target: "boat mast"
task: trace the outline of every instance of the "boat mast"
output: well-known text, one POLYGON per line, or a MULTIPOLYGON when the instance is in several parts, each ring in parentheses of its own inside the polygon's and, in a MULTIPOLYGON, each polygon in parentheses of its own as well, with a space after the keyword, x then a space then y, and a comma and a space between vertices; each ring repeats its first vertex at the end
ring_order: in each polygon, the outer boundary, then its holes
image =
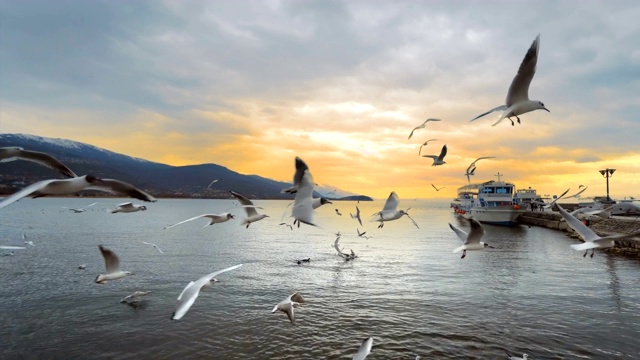
POLYGON ((501 180, 501 176, 505 175, 503 173, 502 175, 499 171, 498 173, 493 176, 497 176, 498 178, 498 182, 502 181, 501 180))

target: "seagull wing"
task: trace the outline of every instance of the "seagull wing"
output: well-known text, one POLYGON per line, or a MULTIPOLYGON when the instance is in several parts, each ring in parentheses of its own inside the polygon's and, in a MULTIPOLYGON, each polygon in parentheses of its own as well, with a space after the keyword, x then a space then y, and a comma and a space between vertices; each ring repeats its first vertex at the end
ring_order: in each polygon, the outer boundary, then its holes
POLYGON ((303 223, 315 226, 313 223, 313 200, 312 195, 314 187, 314 183, 312 175, 307 168, 298 186, 298 190, 296 194, 292 211, 292 216, 297 220, 303 223))
POLYGON ((73 171, 61 162, 52 156, 46 153, 26 150, 21 150, 17 156, 20 159, 29 161, 37 163, 45 166, 55 170, 69 178, 73 178, 77 176, 73 171))
POLYGON ((447 145, 445 144, 442 148, 440 155, 438 156, 438 160, 443 161, 443 160, 447 153, 447 145))
POLYGON ((484 234, 484 230, 481 224, 477 220, 473 219, 469 219, 471 229, 468 235, 464 244, 466 245, 476 243, 480 243, 480 241, 484 234))
POLYGON ((357 353, 354 355, 353 360, 365 360, 366 358, 370 353, 372 348, 373 343, 373 339, 374 338, 370 337, 363 341, 357 353))
POLYGON ((484 159, 487 159, 496 158, 492 156, 490 157, 482 157, 478 158, 471 163, 468 167, 466 171, 468 174, 472 174, 471 168, 472 170, 472 168, 476 163, 477 162, 484 159))
POLYGON ((362 225, 363 227, 362 222, 360 215, 360 211, 357 205, 356 208, 356 217, 361 227, 362 225))
POLYGON ((96 179, 88 189, 95 189, 111 191, 115 192, 119 194, 134 198, 140 200, 148 202, 155 202, 156 200, 154 197, 147 193, 128 183, 119 180, 113 179, 96 179))
POLYGON ((257 210, 256 212, 255 207, 251 200, 236 192, 232 191, 229 192, 239 201, 241 205, 243 205, 245 212, 247 215, 249 217, 257 215, 257 210))
POLYGON ((571 215, 557 203, 556 205, 561 215, 565 220, 568 225, 573 229, 583 238, 585 242, 592 242, 601 238, 597 234, 575 217, 571 215))
POLYGON ((538 35, 527 52, 520 66, 517 74, 514 78, 510 86, 506 99, 506 105, 510 107, 517 102, 529 100, 528 95, 529 86, 535 73, 539 50, 540 42, 540 35, 538 35))
POLYGON ((132 208, 134 207, 132 203, 133 202, 125 202, 127 203, 122 203, 117 205, 119 209, 120 208, 126 209, 128 208, 132 208))
POLYGON ((297 157, 295 159, 295 166, 296 170, 293 177, 293 183, 292 187, 285 189, 281 190, 281 193, 289 193, 293 194, 297 192, 300 182, 301 182, 305 172, 309 168, 301 158, 297 157))
POLYGON ((117 255, 111 250, 106 248, 99 244, 99 248, 105 262, 105 267, 107 271, 107 273, 112 273, 118 271, 119 267, 119 259, 117 255))
POLYGON ((469 121, 472 122, 484 116, 496 111, 503 111, 507 109, 509 107, 505 105, 501 105, 486 112, 477 116, 471 120, 469 121))
POLYGON ((420 126, 417 127, 413 129, 408 137, 409 140, 412 136, 415 130, 419 129, 420 128, 422 127, 420 126))
POLYGON ((398 195, 394 192, 392 191, 389 196, 386 202, 382 211, 396 211, 399 203, 399 199, 398 195))
POLYGON ((450 228, 454 231, 461 241, 464 243, 467 241, 467 237, 468 235, 466 232, 459 228, 449 223, 450 228))
POLYGON ((171 228, 184 223, 197 219, 204 217, 211 216, 207 214, 202 214, 188 219, 177 223, 166 227, 162 229, 165 230, 171 228))
POLYGON ((589 186, 585 187, 577 193, 573 195, 569 196, 564 199, 567 199, 577 197, 585 191, 586 191, 588 187, 589 186))
POLYGON ((0 209, 5 207, 29 195, 42 189, 48 185, 57 182, 61 180, 51 179, 53 180, 44 180, 33 184, 22 189, 11 195, 4 198, 0 203, 0 209))

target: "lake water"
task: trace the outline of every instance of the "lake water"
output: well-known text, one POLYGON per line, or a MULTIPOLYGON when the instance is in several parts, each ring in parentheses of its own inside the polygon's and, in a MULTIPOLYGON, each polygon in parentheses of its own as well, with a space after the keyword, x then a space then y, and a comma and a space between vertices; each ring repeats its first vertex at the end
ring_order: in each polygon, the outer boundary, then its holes
POLYGON ((575 241, 561 233, 542 228, 485 226, 485 241, 497 249, 469 252, 464 260, 451 251, 460 244, 447 222, 469 228, 450 211, 447 201, 401 200, 400 208, 411 207, 410 213, 421 228, 415 228, 407 217, 386 223, 382 230, 367 219, 382 208, 383 201, 359 203, 369 240, 356 235, 357 222, 348 216, 355 211, 355 201, 324 205, 315 212, 320 229, 307 226, 292 230, 279 224, 289 201, 255 201, 271 217, 243 228, 237 220, 204 228, 204 218, 166 230, 162 227, 200 214, 227 211, 243 216, 232 200, 161 200, 148 206, 146 213, 110 214, 107 208, 128 200, 106 199, 84 213, 74 214, 62 207, 82 207, 96 200, 84 198, 53 199, 25 199, 0 211, 0 245, 22 245, 22 233, 37 245, 0 258, 0 358, 40 359, 145 359, 351 359, 366 336, 375 337, 370 359, 453 359, 504 358, 504 348, 515 354, 527 353, 534 359, 640 359, 640 262, 596 251, 593 260, 569 248, 575 241), (187 283, 205 274, 243 262, 244 267, 218 276, 219 283, 204 289, 186 316, 180 321, 170 320, 178 296, 187 283), (135 274, 100 286, 93 281, 105 268, 97 244, 103 244, 120 255, 121 268, 135 274), (294 327, 283 312, 271 313, 273 306, 297 290, 307 301, 296 313, 297 323, 294 327), (137 290, 150 290, 145 307, 136 309, 120 303, 119 299, 137 290), (358 260, 346 262, 336 255, 333 244, 337 230, 342 232, 341 245, 356 252, 358 260), (299 265, 294 260, 311 257, 311 263, 299 265), (141 241, 158 244, 164 255, 141 241), (86 270, 76 268, 84 262, 86 270))

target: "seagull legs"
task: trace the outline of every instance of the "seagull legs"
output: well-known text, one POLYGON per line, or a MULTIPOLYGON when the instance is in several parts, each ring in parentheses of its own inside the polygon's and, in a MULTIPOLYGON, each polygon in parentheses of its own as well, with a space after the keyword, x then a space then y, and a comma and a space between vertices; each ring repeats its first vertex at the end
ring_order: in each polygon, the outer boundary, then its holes
POLYGON ((591 253, 590 257, 593 258, 595 250, 595 249, 596 248, 592 249, 592 253, 591 253))
POLYGON ((521 122, 518 116, 516 116, 517 120, 518 123, 521 124, 521 122))
POLYGON ((381 222, 379 226, 378 227, 379 229, 383 227, 384 226, 384 222, 381 222))
POLYGON ((463 250, 463 255, 462 253, 461 259, 464 259, 466 256, 466 250, 463 250))
POLYGON ((586 256, 588 253, 588 249, 587 249, 584 254, 583 257, 587 257, 586 256))

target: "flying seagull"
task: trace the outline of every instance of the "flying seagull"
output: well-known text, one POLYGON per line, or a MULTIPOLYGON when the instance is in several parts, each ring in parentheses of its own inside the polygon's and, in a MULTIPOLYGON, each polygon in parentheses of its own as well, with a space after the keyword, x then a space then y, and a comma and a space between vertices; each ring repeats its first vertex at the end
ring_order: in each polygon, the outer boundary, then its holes
POLYGON ((526 360, 528 359, 528 355, 525 353, 523 353, 522 357, 517 357, 512 355, 507 351, 505 350, 506 353, 508 357, 508 359, 513 360, 526 360))
POLYGON ((34 162, 45 166, 57 171, 63 175, 70 178, 78 177, 77 175, 65 165, 51 155, 41 152, 25 150, 21 147, 0 147, 0 162, 8 162, 18 160, 24 160, 34 162))
POLYGON ((145 296, 151 293, 151 291, 135 291, 135 292, 127 296, 120 300, 121 303, 133 304, 137 304, 141 301, 140 297, 145 296))
POLYGON ((97 190, 110 192, 130 197, 149 202, 154 202, 157 200, 152 196, 128 183, 119 180, 111 179, 100 179, 90 174, 69 179, 54 179, 41 181, 28 186, 5 198, 0 203, 0 209, 5 207, 29 195, 34 194, 38 197, 49 195, 63 195, 75 193, 84 190, 97 190))
POLYGON ((604 249, 605 248, 610 248, 615 246, 615 240, 631 237, 640 236, 640 231, 632 234, 613 235, 602 237, 598 236, 595 232, 588 227, 579 220, 570 214, 558 203, 556 205, 561 215, 569 226, 578 233, 585 243, 569 245, 574 249, 578 251, 585 250, 583 257, 586 257, 589 249, 592 249, 591 257, 593 257, 596 248, 604 249))
POLYGON ((73 212, 74 213, 81 213, 86 211, 86 209, 99 203, 97 202, 95 202, 91 204, 80 208, 75 208, 63 207, 73 212))
POLYGON ((99 245, 99 249, 104 259, 107 273, 98 275, 95 280, 96 283, 102 284, 107 281, 112 280, 123 278, 132 273, 128 271, 123 271, 119 270, 119 259, 117 255, 111 250, 99 245))
POLYGON ((473 176, 476 168, 475 165, 478 161, 485 159, 491 159, 496 157, 491 156, 489 157, 482 157, 478 158, 471 163, 467 168, 465 173, 465 177, 466 175, 469 183, 470 181, 470 176, 473 176))
POLYGON ((134 206, 132 202, 125 202, 127 203, 122 203, 117 205, 117 208, 116 208, 110 212, 113 213, 128 213, 140 211, 146 211, 147 207, 144 205, 135 205, 134 206))
POLYGON ((155 244, 144 241, 142 241, 143 244, 152 246, 156 249, 162 254, 164 254, 164 252, 155 244))
POLYGON ((354 355, 353 360, 365 360, 367 356, 371 353, 373 343, 373 339, 374 338, 370 337, 363 341, 357 353, 354 355))
POLYGON ((415 130, 416 130, 420 129, 425 128, 426 124, 431 121, 441 121, 441 119, 438 119, 430 118, 426 120, 422 123, 422 124, 414 128, 411 132, 408 138, 409 139, 411 138, 415 130))
POLYGON ((363 226, 360 214, 360 211, 357 205, 356 208, 356 213, 355 215, 350 213, 351 218, 354 219, 358 220, 360 226, 363 226))
POLYGON ((227 213, 220 214, 204 214, 196 216, 191 218, 163 228, 164 229, 168 229, 187 222, 195 220, 201 218, 208 218, 209 222, 203 226, 203 228, 212 225, 219 223, 222 223, 235 218, 233 214, 227 213))
POLYGON ((300 294, 297 292, 289 296, 285 299, 279 303, 273 308, 272 313, 274 313, 279 310, 286 313, 291 323, 295 325, 294 308, 299 306, 300 304, 304 303, 304 300, 300 294))
POLYGON ((340 216, 342 216, 342 214, 339 210, 339 209, 336 208, 335 211, 336 214, 340 216))
MULTIPOLYGON (((313 221, 313 211, 314 211, 312 194, 314 190, 314 184, 313 178, 308 168, 303 171, 303 175, 298 184, 294 202, 292 209, 292 215, 294 218, 294 225, 297 221, 298 227, 300 227, 300 223, 304 223, 308 225, 317 226, 313 221)), ((297 163, 299 158, 295 158, 297 163)))
POLYGON ((208 274, 195 281, 192 281, 186 286, 177 299, 177 303, 176 308, 171 317, 172 320, 180 320, 188 311, 195 301, 203 287, 213 285, 213 283, 219 281, 214 277, 222 273, 236 269, 242 266, 244 264, 239 264, 234 266, 208 274))
POLYGON ((398 219, 405 215, 410 218, 414 225, 419 228, 417 224, 409 215, 408 212, 409 209, 405 210, 397 210, 399 202, 399 197, 395 192, 391 192, 384 206, 383 210, 377 213, 373 214, 373 216, 377 216, 371 221, 376 221, 380 222, 379 228, 383 227, 385 221, 390 221, 398 219))
POLYGON ((430 185, 437 191, 441 191, 439 190, 446 188, 444 187, 438 188, 433 184, 430 185))
POLYGON ((295 166, 296 170, 294 174, 292 187, 285 189, 281 190, 281 193, 288 193, 293 194, 298 191, 298 187, 303 177, 306 170, 308 170, 308 167, 304 161, 301 158, 297 157, 295 159, 295 166))
POLYGON ((211 181, 211 182, 207 187, 208 190, 213 184, 218 182, 219 180, 220 179, 215 179, 211 181))
POLYGON ((432 167, 433 166, 442 165, 446 163, 444 159, 447 153, 447 145, 445 144, 442 148, 441 152, 438 156, 434 155, 423 155, 423 157, 428 157, 433 159, 432 167))
POLYGON ((468 234, 464 231, 457 227, 449 223, 450 228, 453 230, 463 243, 463 245, 453 250, 454 254, 458 252, 463 251, 461 259, 465 258, 466 254, 466 251, 481 250, 487 247, 492 249, 495 248, 486 243, 480 241, 484 234, 484 230, 481 224, 476 220, 470 217, 469 221, 471 226, 471 230, 468 234))
POLYGON ((419 151, 419 156, 421 155, 421 151, 422 147, 428 145, 429 142, 432 141, 436 141, 440 139, 430 139, 426 141, 420 146, 419 151))
POLYGON ((474 121, 482 117, 495 111, 503 111, 502 116, 492 126, 499 124, 504 118, 508 118, 514 126, 514 121, 510 118, 515 116, 519 124, 521 119, 517 116, 528 112, 540 109, 550 112, 541 101, 529 100, 528 93, 531 82, 536 70, 536 66, 539 52, 540 40, 540 35, 538 35, 527 52, 519 68, 518 72, 512 81, 506 99, 506 105, 502 105, 488 111, 469 121, 474 121))
POLYGON ((258 214, 254 205, 251 200, 236 192, 230 190, 230 194, 234 196, 240 203, 244 208, 245 212, 247 216, 246 218, 242 220, 241 225, 246 225, 247 229, 251 223, 256 222, 270 216, 263 214, 258 214))

